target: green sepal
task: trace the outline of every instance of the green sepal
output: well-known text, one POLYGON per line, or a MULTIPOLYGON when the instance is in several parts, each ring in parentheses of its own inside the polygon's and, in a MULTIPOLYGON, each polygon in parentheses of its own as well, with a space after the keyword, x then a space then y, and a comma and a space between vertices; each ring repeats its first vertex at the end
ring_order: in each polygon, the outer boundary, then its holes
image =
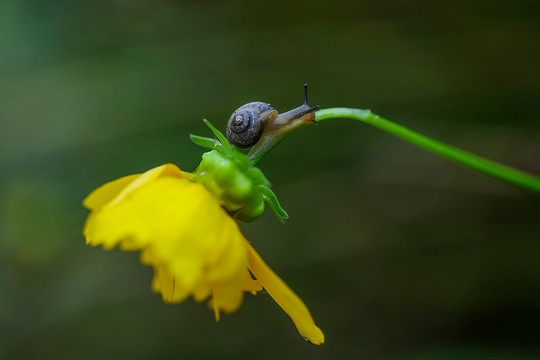
POLYGON ((250 177, 251 178, 252 178, 257 185, 265 185, 269 187, 270 187, 271 184, 264 174, 259 168, 252 166, 246 170, 246 171, 250 177))
POLYGON ((233 147, 233 151, 232 158, 238 165, 242 170, 248 172, 249 174, 251 170, 249 158, 242 152, 233 147))
POLYGON ((190 139, 196 144, 202 147, 207 148, 211 150, 216 150, 222 153, 224 152, 224 148, 221 142, 215 139, 196 135, 190 134, 190 139))
POLYGON ((263 198, 270 206, 276 215, 282 222, 290 217, 285 210, 281 206, 275 194, 268 186, 264 185, 260 185, 256 187, 261 194, 263 198))
POLYGON ((248 201, 243 208, 236 212, 232 214, 235 218, 241 221, 246 222, 253 222, 257 220, 261 216, 264 211, 265 207, 265 201, 261 195, 253 191, 252 196, 249 197, 248 201))
POLYGON ((206 119, 203 119, 203 121, 210 129, 221 143, 223 146, 224 154, 227 155, 232 155, 232 146, 229 142, 225 135, 215 128, 211 123, 211 122, 206 119))

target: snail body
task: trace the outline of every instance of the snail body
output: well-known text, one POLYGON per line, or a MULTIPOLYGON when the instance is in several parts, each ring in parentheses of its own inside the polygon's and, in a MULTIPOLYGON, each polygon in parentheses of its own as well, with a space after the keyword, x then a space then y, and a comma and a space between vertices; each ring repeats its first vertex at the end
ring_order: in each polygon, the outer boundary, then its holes
POLYGON ((247 148, 252 147, 248 155, 252 160, 265 153, 295 130, 301 127, 315 122, 315 111, 319 109, 319 106, 311 107, 307 104, 307 83, 304 87, 304 104, 296 108, 281 114, 269 104, 264 102, 251 102, 242 106, 233 112, 227 123, 227 139, 234 145, 241 148, 247 148))

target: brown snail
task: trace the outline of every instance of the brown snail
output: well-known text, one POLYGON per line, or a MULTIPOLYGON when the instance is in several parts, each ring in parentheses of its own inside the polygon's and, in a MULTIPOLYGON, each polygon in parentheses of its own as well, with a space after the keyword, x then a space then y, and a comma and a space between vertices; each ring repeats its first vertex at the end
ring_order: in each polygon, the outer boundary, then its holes
POLYGON ((281 114, 274 108, 270 104, 262 102, 251 102, 242 106, 233 112, 227 123, 227 137, 231 144, 241 148, 245 148, 252 147, 248 155, 252 159, 266 152, 293 131, 308 124, 315 122, 315 112, 320 106, 310 107, 307 100, 307 83, 304 86, 304 102, 301 106, 281 114))

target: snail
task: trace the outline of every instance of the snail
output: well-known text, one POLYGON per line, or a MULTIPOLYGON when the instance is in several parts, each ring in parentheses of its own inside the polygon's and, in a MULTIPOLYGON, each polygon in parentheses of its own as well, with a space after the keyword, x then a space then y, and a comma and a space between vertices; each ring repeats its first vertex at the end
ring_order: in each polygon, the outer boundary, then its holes
POLYGON ((319 110, 320 106, 310 107, 307 100, 307 83, 304 86, 304 102, 301 106, 281 114, 273 107, 269 104, 264 102, 251 102, 242 106, 233 112, 227 123, 227 137, 230 143, 240 148, 247 148, 252 147, 248 155, 252 159, 266 152, 293 131, 301 127, 315 122, 315 111, 319 110))

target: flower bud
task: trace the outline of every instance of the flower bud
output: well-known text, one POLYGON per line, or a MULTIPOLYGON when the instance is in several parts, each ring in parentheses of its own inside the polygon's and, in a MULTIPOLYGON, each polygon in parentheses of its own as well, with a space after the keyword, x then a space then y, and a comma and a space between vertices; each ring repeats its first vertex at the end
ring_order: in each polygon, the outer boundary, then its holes
POLYGON ((261 215, 264 210, 265 206, 263 197, 257 189, 256 185, 269 185, 267 180, 252 171, 249 171, 245 164, 249 164, 249 160, 245 154, 235 151, 234 157, 227 156, 217 151, 211 151, 203 154, 201 162, 194 174, 195 181, 202 182, 221 202, 223 207, 235 217, 242 221, 251 222, 255 220, 261 215))

